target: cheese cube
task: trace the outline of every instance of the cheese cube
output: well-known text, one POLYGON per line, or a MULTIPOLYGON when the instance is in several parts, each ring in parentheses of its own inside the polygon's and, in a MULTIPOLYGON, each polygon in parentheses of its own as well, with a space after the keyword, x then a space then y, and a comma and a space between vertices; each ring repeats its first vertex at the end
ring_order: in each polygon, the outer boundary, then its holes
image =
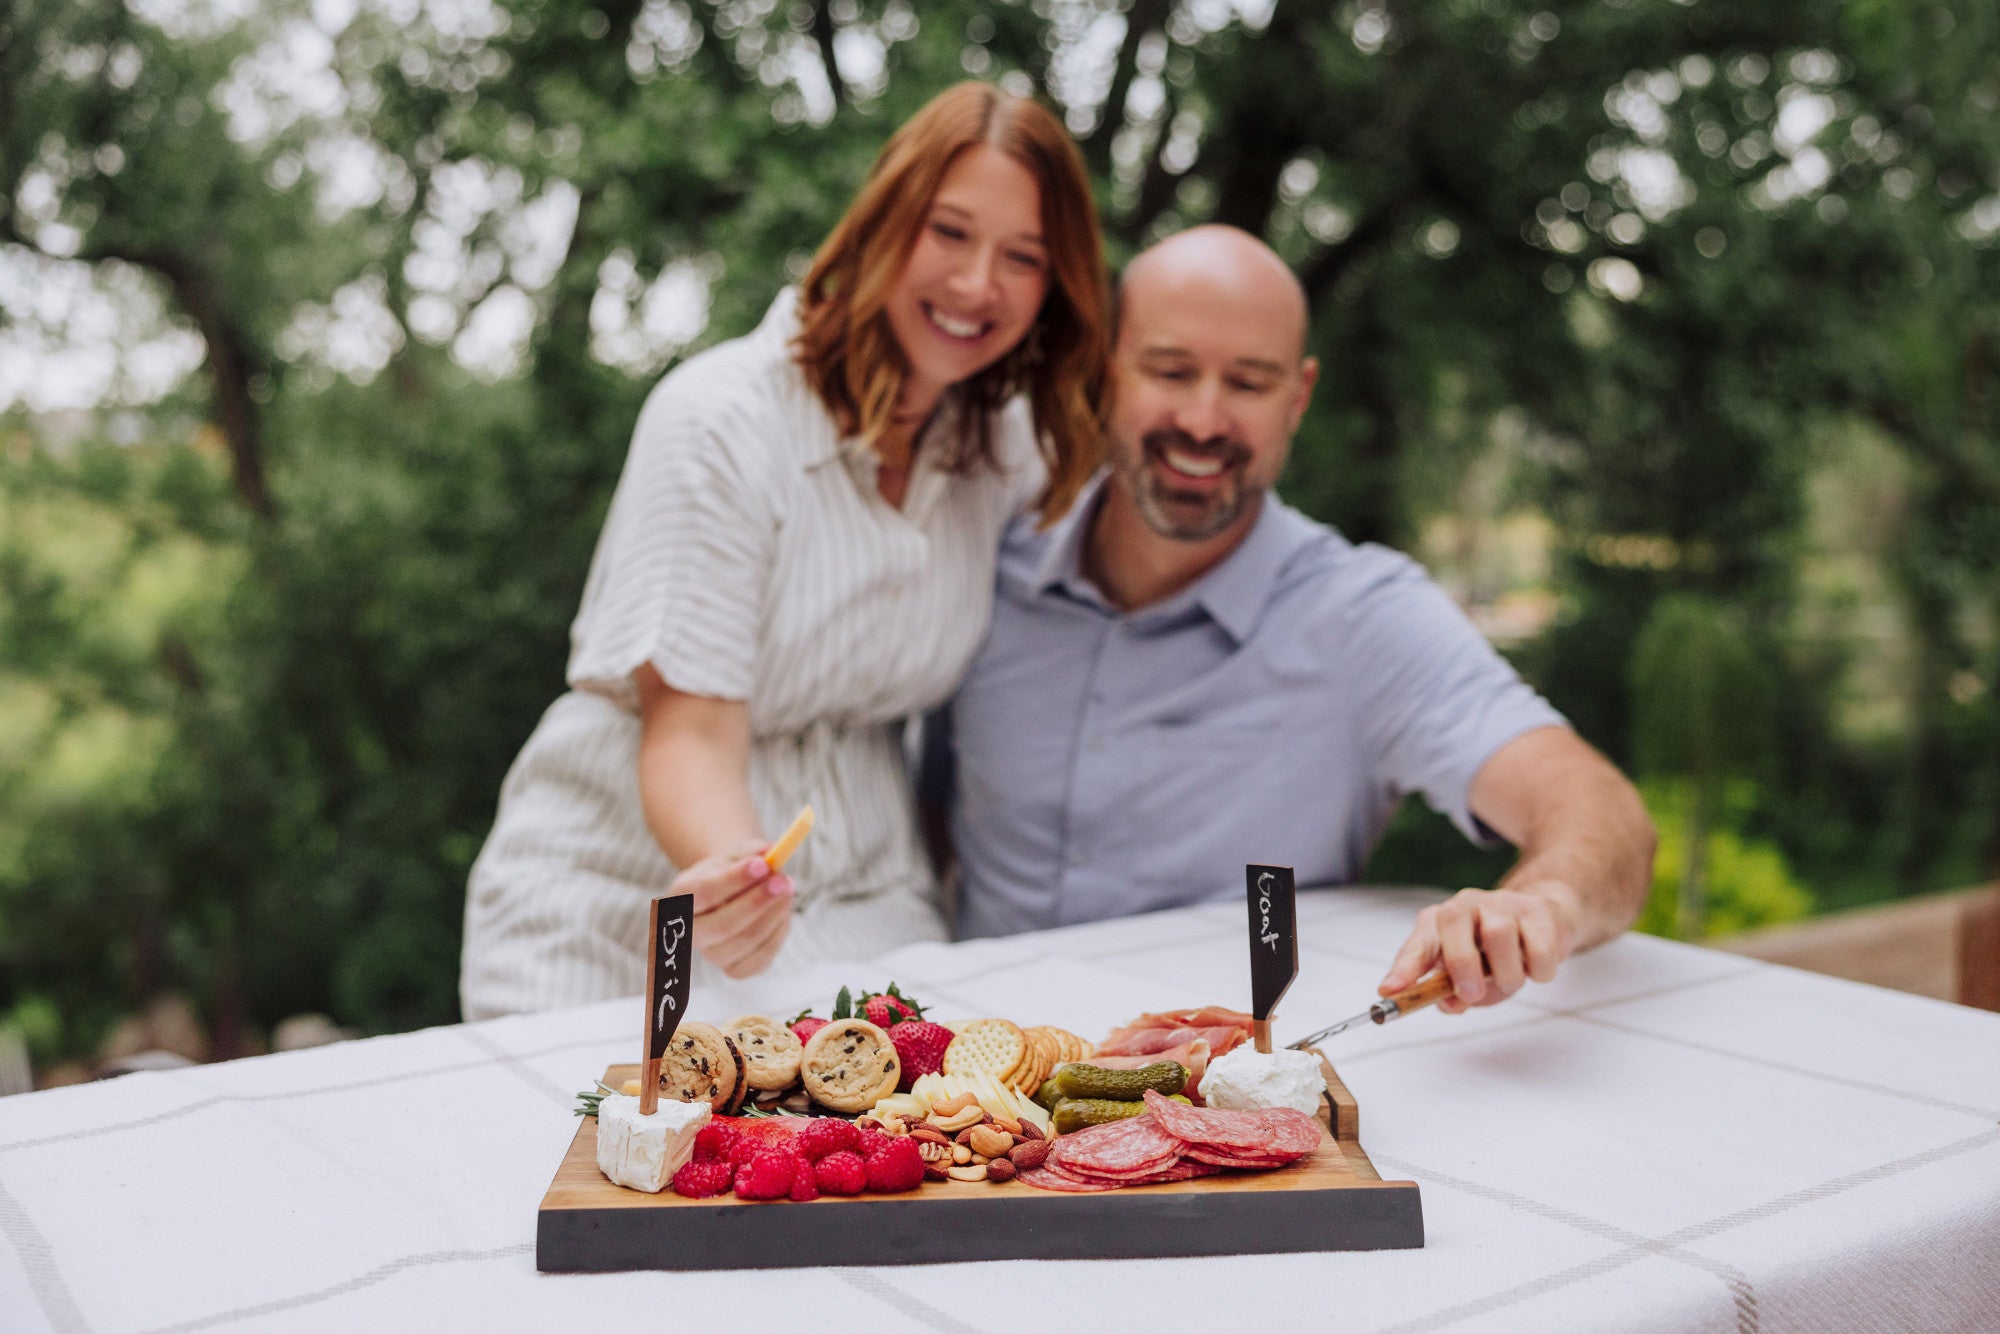
POLYGON ((674 1174, 691 1158, 697 1133, 710 1118, 712 1110, 707 1102, 685 1103, 662 1099, 652 1116, 641 1115, 637 1096, 605 1095, 598 1108, 597 1160, 600 1171, 616 1185, 657 1194, 668 1185, 674 1174))

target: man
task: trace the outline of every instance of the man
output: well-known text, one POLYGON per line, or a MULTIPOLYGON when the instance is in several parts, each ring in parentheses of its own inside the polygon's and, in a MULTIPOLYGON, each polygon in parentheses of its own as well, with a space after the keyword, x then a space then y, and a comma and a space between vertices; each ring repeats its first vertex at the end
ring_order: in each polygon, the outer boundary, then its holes
POLYGON ((1510 997, 1530 977, 1547 982, 1569 954, 1613 938, 1637 916, 1649 882, 1655 835, 1633 787, 1512 672, 1412 560, 1381 547, 1350 544, 1271 495, 1318 373, 1304 349, 1308 304, 1288 267, 1262 243, 1235 229, 1208 225, 1179 234, 1133 260, 1122 282, 1107 427, 1111 469, 1065 519, 1045 534, 1020 525, 1005 546, 992 632, 928 748, 949 776, 962 936, 994 936, 1230 896, 1247 861, 1294 865, 1301 885, 1352 882, 1402 795, 1418 790, 1473 838, 1505 837, 1522 857, 1495 890, 1467 890, 1425 911, 1380 984, 1385 995, 1443 965, 1455 985, 1450 1012, 1510 997))

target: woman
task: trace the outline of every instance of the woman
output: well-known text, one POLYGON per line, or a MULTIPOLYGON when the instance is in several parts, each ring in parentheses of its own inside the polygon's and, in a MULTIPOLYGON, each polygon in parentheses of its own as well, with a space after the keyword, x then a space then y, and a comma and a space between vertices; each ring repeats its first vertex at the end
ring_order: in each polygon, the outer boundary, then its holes
POLYGON ((931 872, 917 841, 900 740, 901 720, 944 699, 986 629, 999 533, 1031 505, 1050 520, 1072 501, 1100 457, 1093 405, 1103 372, 1107 294, 1096 219, 1081 158, 1059 122, 1038 104, 971 82, 941 93, 893 137, 796 292, 782 293, 756 332, 693 357, 660 382, 643 408, 572 631, 567 693, 550 708, 506 778, 495 826, 470 876, 461 992, 469 1020, 637 993, 647 901, 697 863, 697 978, 865 954, 944 935, 931 872), (820 823, 781 876, 756 855, 809 802, 820 823))

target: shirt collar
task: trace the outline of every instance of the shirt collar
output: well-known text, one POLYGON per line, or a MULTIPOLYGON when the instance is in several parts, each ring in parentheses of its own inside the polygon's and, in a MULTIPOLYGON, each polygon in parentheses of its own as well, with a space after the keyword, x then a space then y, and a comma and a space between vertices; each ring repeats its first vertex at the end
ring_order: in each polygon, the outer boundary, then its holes
MULTIPOLYGON (((1289 512, 1274 494, 1267 493, 1260 503, 1258 516, 1241 543, 1221 562, 1190 587, 1160 603, 1130 614, 1135 624, 1148 627, 1180 619, 1191 608, 1198 608, 1240 644, 1253 632, 1284 565, 1303 536, 1288 522, 1289 512)), ((1033 577, 1036 594, 1060 591, 1109 611, 1114 609, 1082 571, 1083 547, 1093 519, 1103 500, 1107 471, 1100 471, 1053 531, 1033 577)))

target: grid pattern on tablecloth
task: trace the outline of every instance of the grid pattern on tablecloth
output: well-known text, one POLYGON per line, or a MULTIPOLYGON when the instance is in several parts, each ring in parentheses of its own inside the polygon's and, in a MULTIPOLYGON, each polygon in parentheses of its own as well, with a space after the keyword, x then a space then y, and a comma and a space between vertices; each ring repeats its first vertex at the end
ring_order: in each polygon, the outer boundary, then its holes
MULTIPOLYGON (((1363 1107, 1363 1141, 1381 1171, 1422 1183, 1432 1244, 1427 1251, 1163 1261, 968 1264, 909 1270, 799 1269, 768 1277, 793 1309, 806 1304, 872 1330, 1000 1330, 1034 1308, 1021 1294, 1082 1292, 1116 1304, 1174 1282, 1181 1324, 1269 1323, 1309 1274, 1346 1297, 1344 1328, 1426 1330, 1458 1326, 1772 1329, 1966 1322, 2000 1307, 2000 1267, 1951 1260, 2000 1240, 2000 1060, 1977 1062, 1978 1042, 2000 1053, 2000 1020, 1659 942, 1631 938, 1573 961, 1556 984, 1450 1022, 1354 1031, 1332 1053, 1363 1107), (1747 1090, 1765 1107, 1803 1120, 1805 1172, 1776 1142, 1758 1144, 1771 1163, 1725 1160, 1714 1117, 1684 1116, 1687 1191, 1665 1178, 1609 1189, 1563 1157, 1635 1169, 1647 1155, 1620 1157, 1594 1079, 1642 1089, 1652 1071, 1747 1090), (1756 1022, 1790 1004, 1854 1033, 1899 1030, 1904 1041, 1872 1052, 1897 1078, 1840 1068, 1837 1033, 1822 1049, 1756 1022), (1800 1253, 1808 1245, 1852 1257, 1855 1266, 1928 1263, 1943 1282, 1907 1281, 1872 1311, 1800 1253), (1468 1097, 1463 1134, 1439 1108, 1454 1090, 1468 1097), (1483 1143, 1482 1120, 1525 1143, 1483 1143), (1814 1220, 1837 1215, 1846 1237, 1820 1236, 1814 1220), (1214 1282, 1186 1284, 1186 1265, 1213 1267, 1214 1282), (1576 1109, 1534 1101, 1565 1089, 1576 1109)), ((334 1328, 463 1319, 485 1305, 488 1325, 545 1324, 564 1308, 608 1316, 743 1283, 743 1275, 533 1276, 531 1217, 572 1129, 550 1113, 637 1039, 629 1003, 611 1004, 0 1101, 0 1226, 15 1268, 0 1267, 0 1308, 19 1305, 51 1330, 196 1329, 273 1324, 334 1328), (273 1190, 291 1184, 328 1198, 333 1231, 370 1224, 368 1237, 343 1234, 318 1268, 294 1254, 303 1229, 273 1190), (96 1255, 82 1242, 94 1231, 116 1243, 120 1205, 245 1257, 200 1288, 202 1246, 176 1246, 146 1230, 96 1255), (466 1193, 404 1189, 423 1149, 468 1152, 493 1179, 473 1176, 466 1193), (163 1161, 182 1149, 183 1195, 101 1165, 163 1161), (394 1142, 425 1114, 460 1103, 473 1110, 415 1149, 394 1142), (210 1182, 231 1150, 260 1150, 265 1175, 210 1182), (258 1266, 259 1245, 288 1264, 258 1266)), ((842 982, 900 981, 947 1015, 988 1013, 1100 1032, 1144 1010, 1248 992, 1240 907, 1215 906, 958 947, 914 946, 880 962, 738 983, 707 999, 702 1011, 790 1013, 825 1001, 842 982)), ((1425 896, 1410 890, 1301 896, 1302 977, 1279 1011, 1279 1040, 1301 1035, 1366 996, 1425 896)), ((1754 1139, 1782 1130, 1743 1112, 1736 1128, 1754 1139)))

